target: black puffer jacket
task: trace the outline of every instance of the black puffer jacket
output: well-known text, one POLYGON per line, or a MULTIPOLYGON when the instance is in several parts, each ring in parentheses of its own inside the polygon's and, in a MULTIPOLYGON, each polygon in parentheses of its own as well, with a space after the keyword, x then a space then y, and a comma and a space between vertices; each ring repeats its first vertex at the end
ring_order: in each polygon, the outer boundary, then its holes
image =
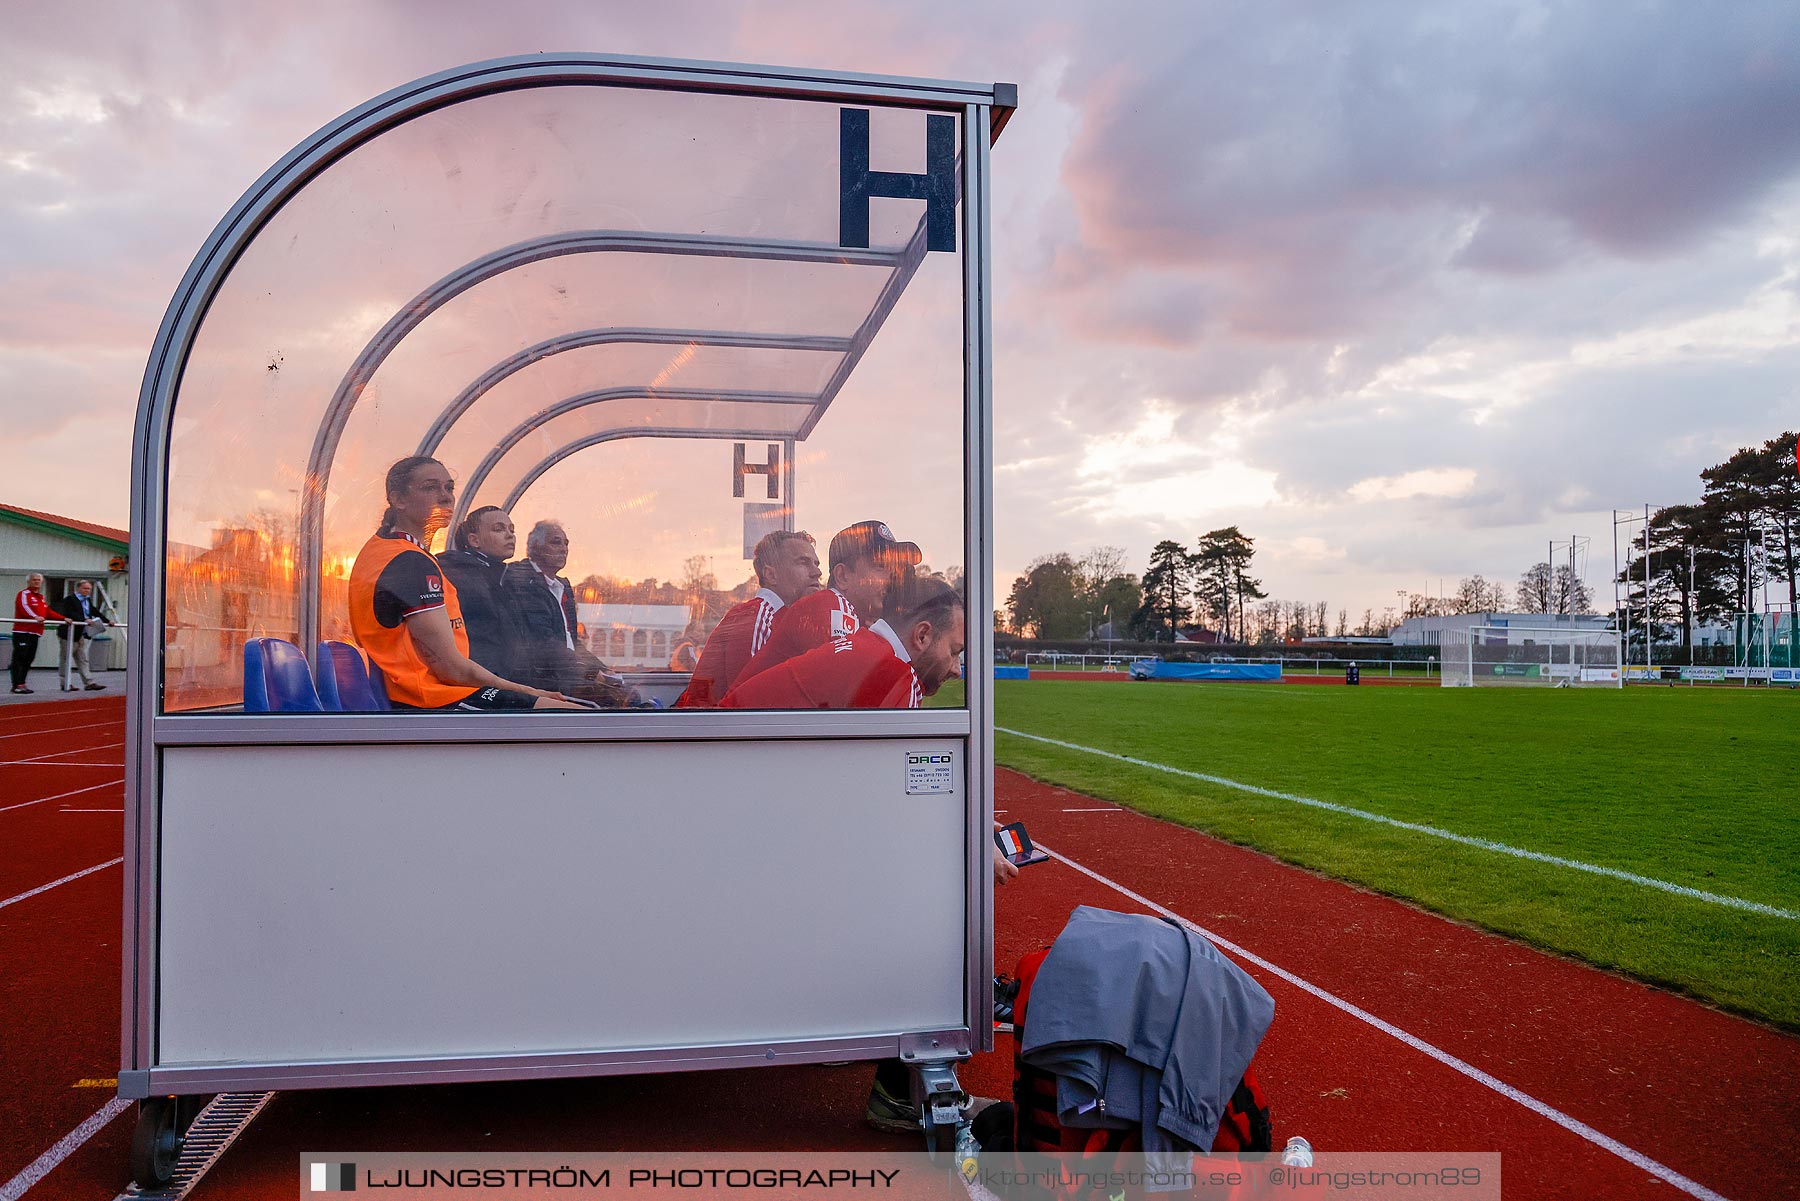
POLYGON ((435 556, 457 593, 470 645, 470 658, 496 675, 515 683, 533 685, 526 650, 525 628, 516 598, 503 585, 504 564, 474 550, 448 550, 435 556))

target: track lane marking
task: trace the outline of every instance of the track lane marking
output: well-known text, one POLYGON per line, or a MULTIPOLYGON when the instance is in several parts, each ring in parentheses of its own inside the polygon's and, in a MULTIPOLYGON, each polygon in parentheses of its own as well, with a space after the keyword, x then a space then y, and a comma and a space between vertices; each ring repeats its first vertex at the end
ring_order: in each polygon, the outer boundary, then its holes
POLYGON ((1270 973, 1348 1015, 1375 1028, 1479 1084, 1549 1120, 1573 1134, 1702 1201, 1729 1201, 1722 1195, 1500 1079, 1300 977, 1088 867, 1040 843, 1034 844, 1049 856, 1156 913, 1205 938, 1223 950, 1270 973))
MULTIPOLYGON (((35 763, 35 766, 48 768, 55 767, 109 767, 117 770, 124 766, 123 762, 112 762, 43 762, 35 763)), ((0 767, 19 765, 24 765, 26 761, 0 761, 0 767)))
POLYGON ((0 1186, 0 1201, 16 1201, 78 1149, 90 1138, 132 1104, 123 1098, 114 1098, 59 1141, 6 1183, 0 1186))
POLYGON ((89 723, 78 725, 53 725, 40 730, 21 731, 9 734, 0 734, 0 739, 8 739, 24 737, 47 736, 76 730, 121 725, 119 720, 109 720, 101 722, 89 723))
MULTIPOLYGON (((49 891, 61 885, 109 868, 120 865, 125 861, 122 856, 103 863, 86 868, 4 900, 0 900, 0 910, 49 891)), ((0 1195, 0 1201, 4 1201, 4 1197, 0 1195)))
POLYGON ((60 766, 56 764, 43 763, 46 760, 53 759, 66 755, 85 753, 97 750, 125 746, 123 740, 120 741, 80 748, 72 748, 68 750, 50 753, 32 758, 7 761, 0 765, 11 766, 35 764, 43 764, 47 766, 60 766))
POLYGON ((109 781, 30 801, 17 803, 0 808, 1 813, 64 799, 100 789, 122 785, 125 781, 121 779, 109 781))
POLYGON ((1475 848, 1606 877, 1709 903, 1789 920, 1800 921, 1800 912, 1726 895, 1712 893, 1616 869, 1534 851, 1418 823, 1409 822, 1347 806, 1247 784, 1220 777, 1025 732, 996 726, 994 731, 1175 775, 1190 778, 1266 797, 1283 800, 1439 838, 1475 848))

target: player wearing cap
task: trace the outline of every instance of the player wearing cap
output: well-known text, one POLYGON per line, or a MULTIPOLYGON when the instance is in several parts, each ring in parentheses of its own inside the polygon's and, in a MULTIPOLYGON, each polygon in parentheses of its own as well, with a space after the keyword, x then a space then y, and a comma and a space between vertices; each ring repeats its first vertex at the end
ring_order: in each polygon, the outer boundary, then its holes
POLYGON ((566 699, 501 678, 472 660, 457 591, 427 548, 432 533, 444 527, 453 499, 453 483, 443 464, 423 455, 397 461, 388 471, 385 485, 388 504, 380 530, 360 550, 349 580, 350 618, 357 640, 382 673, 389 698, 398 706, 406 708, 483 710, 581 707, 566 699))
POLYGON ((917 544, 897 541, 885 523, 865 520, 844 529, 833 538, 829 550, 829 586, 784 607, 776 616, 767 640, 738 675, 734 687, 777 665, 822 645, 839 636, 851 634, 881 617, 885 596, 904 570, 922 561, 917 544))
POLYGON ((920 581, 913 594, 900 600, 901 614, 892 626, 886 619, 877 619, 868 628, 837 636, 828 642, 738 684, 720 702, 724 708, 791 709, 918 708, 923 698, 935 694, 945 681, 957 675, 966 635, 962 601, 949 586, 935 581, 920 581))
POLYGON ((731 608, 713 629, 693 671, 691 681, 676 703, 678 707, 713 707, 734 684, 747 663, 768 640, 776 614, 789 604, 820 589, 821 571, 813 537, 808 533, 782 530, 771 533, 759 541, 754 552, 754 564, 760 588, 752 598, 731 608))

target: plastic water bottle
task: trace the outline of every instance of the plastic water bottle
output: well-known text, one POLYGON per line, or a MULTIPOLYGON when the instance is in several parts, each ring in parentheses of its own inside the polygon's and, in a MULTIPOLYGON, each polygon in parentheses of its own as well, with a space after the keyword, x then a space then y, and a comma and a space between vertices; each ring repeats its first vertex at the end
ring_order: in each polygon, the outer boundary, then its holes
POLYGON ((1311 1167, 1314 1161, 1312 1147, 1306 1138, 1297 1135, 1290 1138, 1282 1154, 1281 1163, 1286 1166, 1311 1167))

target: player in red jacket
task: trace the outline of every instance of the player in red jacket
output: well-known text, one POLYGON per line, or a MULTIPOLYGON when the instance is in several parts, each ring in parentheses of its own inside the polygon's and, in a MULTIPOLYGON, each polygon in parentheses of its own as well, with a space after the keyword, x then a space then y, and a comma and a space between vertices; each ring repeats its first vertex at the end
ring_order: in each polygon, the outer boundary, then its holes
POLYGON ((833 538, 829 550, 829 586, 785 607, 775 618, 768 639, 737 676, 734 687, 777 665, 822 645, 839 636, 851 634, 882 617, 885 595, 907 568, 922 561, 917 544, 897 541, 885 523, 865 520, 844 529, 833 538))
POLYGON ((786 606, 820 589, 821 571, 813 537, 809 533, 785 530, 773 532, 759 541, 754 552, 754 564, 760 587, 753 597, 731 608, 713 629, 693 671, 691 681, 676 703, 676 707, 713 707, 728 692, 747 663, 768 640, 776 615, 786 606))
POLYGON ((916 708, 958 672, 966 635, 963 602, 949 586, 936 581, 920 581, 915 594, 904 601, 904 613, 892 624, 880 618, 867 628, 837 636, 820 646, 739 683, 720 701, 723 708, 796 709, 916 708))

